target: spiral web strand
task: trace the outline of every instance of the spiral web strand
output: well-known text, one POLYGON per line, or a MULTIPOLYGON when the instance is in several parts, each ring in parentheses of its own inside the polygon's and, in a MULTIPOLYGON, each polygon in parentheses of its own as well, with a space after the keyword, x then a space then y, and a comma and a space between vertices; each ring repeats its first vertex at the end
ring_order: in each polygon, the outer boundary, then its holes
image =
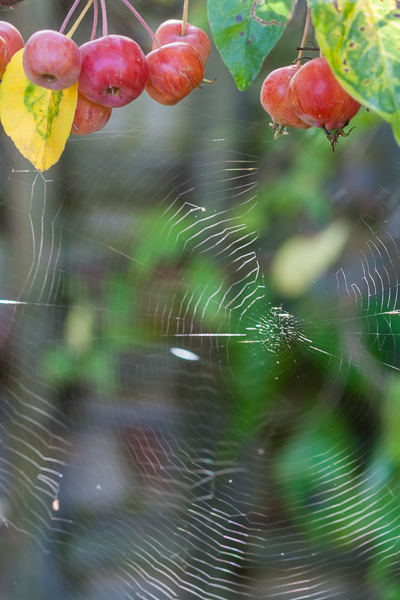
POLYGON ((396 572, 400 520, 397 479, 384 469, 360 468, 359 452, 323 422, 349 378, 364 375, 353 401, 353 418, 360 423, 373 408, 363 403, 364 386, 380 401, 380 390, 393 385, 387 373, 400 370, 398 343, 399 210, 378 198, 375 205, 386 218, 361 217, 369 239, 356 258, 335 273, 322 296, 317 284, 310 295, 318 308, 313 320, 302 306, 297 313, 271 299, 257 255, 258 231, 245 224, 257 201, 257 158, 229 148, 229 143, 205 141, 206 148, 189 157, 172 149, 167 138, 142 138, 134 157, 128 153, 133 132, 99 138, 112 148, 116 138, 121 152, 104 167, 75 165, 72 179, 60 177, 64 196, 59 203, 50 198, 54 184, 28 172, 12 172, 6 186, 28 189, 26 208, 14 207, 29 237, 29 248, 21 258, 16 251, 9 260, 12 278, 2 284, 2 322, 10 323, 11 365, 1 391, 0 515, 6 540, 32 547, 38 563, 31 578, 38 590, 51 590, 55 597, 88 598, 235 600, 239 598, 324 599, 358 598, 363 584, 353 575, 372 561, 396 572), (294 399, 279 395, 272 383, 294 378, 293 386, 306 386, 309 361, 323 360, 322 407, 310 409, 310 440, 305 439, 292 416, 294 399), (237 364, 249 360, 256 381, 262 371, 265 396, 253 419, 250 412, 258 401, 239 379, 237 364), (295 453, 278 452, 274 435, 292 434, 295 453), (282 510, 282 489, 290 500, 282 510), (299 491, 304 480, 312 494, 299 491), (308 534, 300 525, 307 516, 308 534), (335 335, 326 337, 327 325, 335 335))

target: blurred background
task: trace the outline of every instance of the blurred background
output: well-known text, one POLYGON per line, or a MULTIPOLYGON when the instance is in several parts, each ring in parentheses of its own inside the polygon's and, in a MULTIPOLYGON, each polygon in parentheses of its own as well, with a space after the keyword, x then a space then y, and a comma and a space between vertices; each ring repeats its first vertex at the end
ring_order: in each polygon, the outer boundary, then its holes
MULTIPOLYGON (((216 83, 196 91, 176 107, 159 106, 145 94, 126 108, 115 110, 105 130, 87 138, 71 136, 60 162, 44 175, 36 173, 2 132, 0 148, 0 297, 18 304, 0 304, 0 600, 224 599, 340 600, 400 598, 399 555, 400 376, 398 293, 400 215, 398 201, 400 152, 387 125, 363 108, 355 118, 352 136, 341 140, 334 154, 320 130, 295 131, 275 141, 258 99, 262 80, 272 69, 291 63, 302 33, 306 5, 300 1, 286 33, 268 58, 255 85, 240 93, 214 47, 205 74, 216 83)), ((65 0, 25 0, 15 10, 1 10, 1 18, 17 25, 26 40, 36 29, 59 28, 72 3, 65 0)), ((150 39, 121 1, 107 1, 110 32, 131 36, 148 52, 150 39)), ((165 19, 181 17, 181 2, 160 0, 134 4, 154 29, 165 19)), ((205 1, 191 0, 189 21, 208 31, 205 1)), ((78 44, 88 40, 91 28, 90 12, 75 35, 78 44)))

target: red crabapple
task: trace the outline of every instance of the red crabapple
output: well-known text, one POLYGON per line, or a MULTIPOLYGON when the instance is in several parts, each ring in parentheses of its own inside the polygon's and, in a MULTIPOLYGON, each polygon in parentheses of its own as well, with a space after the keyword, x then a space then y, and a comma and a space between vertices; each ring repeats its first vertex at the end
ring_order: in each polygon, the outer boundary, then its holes
POLYGON ((24 41, 18 29, 11 24, 5 21, 0 21, 0 34, 5 40, 7 42, 10 53, 11 58, 16 52, 24 47, 24 41))
POLYGON ((289 98, 297 115, 309 125, 322 128, 334 148, 340 135, 349 135, 342 130, 357 113, 361 105, 344 90, 335 77, 325 57, 321 57, 312 60, 301 67, 291 81, 289 87, 289 98))
POLYGON ((78 91, 78 98, 73 123, 71 129, 71 134, 82 135, 87 135, 99 131, 105 127, 111 116, 112 112, 112 108, 93 103, 78 91))
POLYGON ((153 99, 162 104, 171 106, 175 104, 188 95, 191 91, 202 83, 204 75, 204 64, 200 55, 194 47, 185 42, 174 42, 160 47, 150 52, 146 57, 149 69, 149 76, 145 88, 147 92, 153 99))
POLYGON ((109 35, 85 43, 80 48, 82 55, 82 68, 78 83, 79 91, 91 101, 111 108, 124 106, 134 100, 143 92, 148 76, 148 67, 145 55, 138 44, 132 39, 119 35, 109 35))
POLYGON ((42 30, 34 33, 28 40, 25 47, 23 55, 23 67, 26 75, 29 80, 36 85, 55 91, 66 89, 72 86, 78 79, 82 64, 81 56, 79 48, 73 40, 65 35, 53 30, 42 30))
POLYGON ((7 42, 5 40, 1 35, 0 37, 0 79, 1 79, 10 60, 10 54, 7 42))
MULTIPOLYGON (((182 20, 170 19, 161 24, 156 31, 155 34, 161 45, 163 45, 174 42, 185 42, 192 45, 199 53, 205 65, 210 55, 211 47, 209 38, 203 30, 195 26, 188 23, 186 25, 186 32, 184 36, 182 34, 182 20)), ((154 50, 158 47, 155 41, 153 41, 152 50, 154 50)))
POLYGON ((282 133, 287 133, 283 128, 290 127, 304 129, 310 128, 310 126, 297 116, 289 99, 289 95, 288 90, 291 79, 297 72, 297 66, 289 65, 272 71, 265 79, 262 85, 260 96, 260 102, 265 111, 269 113, 273 121, 270 125, 274 132, 275 139, 282 133))
POLYGON ((0 34, 1 38, 5 41, 7 47, 8 53, 7 53, 3 43, 1 43, 2 48, 1 53, 0 80, 3 75, 7 65, 10 60, 15 53, 24 47, 24 41, 20 33, 14 26, 9 23, 5 21, 0 21, 0 34))

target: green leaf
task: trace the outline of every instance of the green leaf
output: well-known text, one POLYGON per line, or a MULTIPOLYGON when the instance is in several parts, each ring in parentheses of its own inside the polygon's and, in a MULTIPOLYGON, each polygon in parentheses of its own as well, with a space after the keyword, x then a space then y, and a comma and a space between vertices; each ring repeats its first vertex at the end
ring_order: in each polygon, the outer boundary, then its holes
POLYGON ((281 36, 291 16, 295 0, 208 0, 208 16, 214 42, 240 90, 244 90, 248 88, 260 71, 264 59, 275 45, 281 36))
POLYGON ((359 102, 377 113, 384 119, 392 124, 396 140, 400 144, 400 11, 398 3, 390 0, 366 0, 362 2, 355 0, 328 2, 324 0, 308 0, 312 10, 312 16, 318 42, 334 73, 344 88, 359 102))

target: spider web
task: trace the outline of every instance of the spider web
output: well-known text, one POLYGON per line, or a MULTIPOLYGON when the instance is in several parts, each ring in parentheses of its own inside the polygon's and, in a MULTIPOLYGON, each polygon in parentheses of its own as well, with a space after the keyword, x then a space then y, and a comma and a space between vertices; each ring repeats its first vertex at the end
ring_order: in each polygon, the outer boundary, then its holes
MULTIPOLYGON (((173 110, 166 126, 167 109, 155 109, 140 128, 105 131, 88 140, 70 139, 62 165, 47 179, 16 164, 7 174, 2 191, 3 207, 19 235, 3 243, 1 436, 0 459, 0 505, 4 562, 1 592, 5 598, 140 599, 300 599, 380 598, 377 581, 396 583, 399 546, 398 477, 394 441, 377 417, 395 425, 399 362, 398 344, 399 209, 395 197, 381 192, 358 222, 360 244, 342 257, 343 265, 330 271, 311 288, 305 302, 283 301, 271 291, 259 228, 250 219, 258 203, 259 158, 251 152, 253 123, 233 119, 242 144, 223 134, 233 123, 210 110, 205 113, 190 106, 173 110), (189 137, 196 128, 196 147, 176 143, 170 132, 177 124, 189 137)), ((143 98, 130 112, 136 120, 150 108, 143 98)))

